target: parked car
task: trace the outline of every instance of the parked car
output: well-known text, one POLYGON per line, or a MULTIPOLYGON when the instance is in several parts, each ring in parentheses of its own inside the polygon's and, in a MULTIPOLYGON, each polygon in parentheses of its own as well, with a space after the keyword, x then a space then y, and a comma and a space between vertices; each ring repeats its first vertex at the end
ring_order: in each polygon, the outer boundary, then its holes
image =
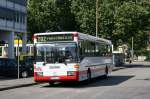
MULTIPOLYGON (((2 58, 4 59, 0 59, 0 75, 3 76, 16 76, 17 78, 18 72, 18 67, 17 60, 13 59, 2 58)), ((20 77, 26 78, 24 77, 26 77, 34 75, 33 74, 33 64, 31 64, 31 62, 27 60, 22 60, 24 61, 20 61, 19 69, 19 73, 20 77)))
POLYGON ((22 77, 33 76, 33 70, 34 72, 33 64, 34 60, 33 56, 24 56, 24 58, 22 62, 21 61, 21 65, 25 68, 23 68, 24 70, 23 71, 25 72, 22 72, 22 77))

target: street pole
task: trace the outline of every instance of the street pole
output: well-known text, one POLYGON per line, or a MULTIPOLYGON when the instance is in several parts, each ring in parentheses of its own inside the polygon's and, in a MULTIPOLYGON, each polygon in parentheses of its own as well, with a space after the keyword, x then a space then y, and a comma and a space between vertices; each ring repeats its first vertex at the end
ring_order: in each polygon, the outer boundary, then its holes
POLYGON ((96 37, 98 37, 98 0, 96 0, 96 37))
POLYGON ((134 54, 134 47, 133 49, 134 45, 134 38, 132 36, 132 54, 131 52, 132 62, 133 60, 134 55, 133 57, 134 54))
POLYGON ((18 47, 17 51, 18 59, 18 66, 17 64, 18 68, 18 80, 20 78, 19 75, 20 70, 19 67, 20 63, 19 62, 19 36, 18 39, 18 47))

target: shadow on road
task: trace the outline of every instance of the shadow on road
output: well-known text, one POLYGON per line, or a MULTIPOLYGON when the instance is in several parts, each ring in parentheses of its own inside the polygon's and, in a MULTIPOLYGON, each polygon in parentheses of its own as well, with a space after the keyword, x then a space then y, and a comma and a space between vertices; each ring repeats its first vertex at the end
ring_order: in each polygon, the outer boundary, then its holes
POLYGON ((132 76, 112 76, 106 79, 105 79, 101 77, 96 78, 91 81, 90 83, 86 83, 84 80, 84 82, 76 83, 71 82, 67 83, 58 83, 51 86, 52 85, 43 86, 40 88, 52 88, 50 87, 55 88, 84 88, 93 87, 108 86, 113 86, 118 85, 132 78, 133 77, 135 76, 130 75, 132 76))
POLYGON ((150 68, 150 64, 145 64, 147 65, 141 64, 126 64, 120 67, 131 68, 150 68))
POLYGON ((10 80, 14 80, 18 78, 14 77, 10 77, 0 76, 0 81, 10 80))

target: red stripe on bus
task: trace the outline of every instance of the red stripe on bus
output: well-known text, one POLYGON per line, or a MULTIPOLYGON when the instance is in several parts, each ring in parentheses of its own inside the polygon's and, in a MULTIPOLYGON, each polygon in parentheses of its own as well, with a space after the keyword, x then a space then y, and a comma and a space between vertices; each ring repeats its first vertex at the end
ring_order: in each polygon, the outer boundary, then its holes
MULTIPOLYGON (((105 68, 91 68, 91 73, 98 72, 105 71, 105 68)), ((85 75, 83 76, 87 75, 87 70, 83 70, 85 71, 79 71, 79 75, 82 76, 80 75, 85 75)))
POLYGON ((91 69, 91 72, 98 72, 105 71, 105 67, 103 68, 99 68, 91 69))
POLYGON ((37 76, 36 72, 35 74, 34 72, 34 81, 38 82, 42 82, 55 81, 78 81, 79 77, 79 71, 78 73, 77 71, 75 76, 37 76), (57 79, 52 79, 54 78, 59 78, 57 79))
MULTIPOLYGON (((34 72, 34 80, 37 82, 42 82, 55 81, 79 81, 79 76, 81 76, 85 75, 83 76, 87 75, 87 70, 83 70, 85 71, 76 71, 74 76, 56 76, 60 79, 51 79, 55 76, 37 76, 36 72, 35 74, 34 72)), ((105 67, 101 68, 91 68, 91 73, 96 72, 98 72, 105 71, 105 67)), ((110 69, 112 68, 109 68, 110 72, 111 70, 110 69)))
POLYGON ((74 38, 75 37, 78 37, 78 33, 76 32, 77 33, 73 33, 74 38))

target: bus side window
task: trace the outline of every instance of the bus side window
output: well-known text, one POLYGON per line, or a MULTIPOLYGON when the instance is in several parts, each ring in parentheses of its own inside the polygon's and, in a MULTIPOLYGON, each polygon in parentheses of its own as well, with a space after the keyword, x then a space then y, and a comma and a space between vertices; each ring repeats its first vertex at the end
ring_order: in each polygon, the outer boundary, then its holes
POLYGON ((83 59, 85 55, 83 54, 85 53, 84 44, 83 43, 85 42, 81 41, 83 42, 80 42, 79 46, 79 50, 80 60, 82 60, 83 59))

